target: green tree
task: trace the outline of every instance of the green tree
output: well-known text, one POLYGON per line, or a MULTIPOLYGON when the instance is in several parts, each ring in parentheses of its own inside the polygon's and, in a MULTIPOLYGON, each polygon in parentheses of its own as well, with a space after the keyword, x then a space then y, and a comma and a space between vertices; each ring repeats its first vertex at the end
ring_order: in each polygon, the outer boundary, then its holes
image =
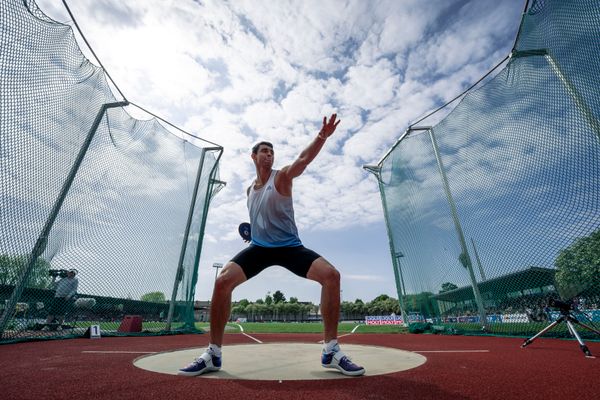
MULTIPOLYGON (((16 285, 21 273, 26 267, 28 256, 13 256, 2 254, 0 257, 0 284, 5 285, 16 285)), ((51 284, 52 280, 48 273, 50 267, 50 263, 42 258, 38 258, 33 266, 28 278, 27 287, 36 288, 46 288, 51 284)))
POLYGON ((357 299, 353 305, 352 311, 355 317, 357 317, 364 318, 364 317, 366 313, 365 304, 359 299, 357 299))
POLYGON ((234 306, 233 306, 231 310, 231 319, 234 320, 238 317, 242 315, 247 315, 247 307, 243 307, 245 306, 238 304, 234 306))
POLYGON ((285 303, 283 303, 279 302, 281 303, 276 303, 272 304, 271 309, 272 307, 272 319, 277 321, 281 319, 282 319, 282 315, 283 307, 285 303))
POLYGON ((383 312, 383 306, 382 302, 378 301, 371 301, 373 302, 369 302, 366 306, 367 312, 371 315, 381 315, 383 312))
POLYGON ((340 309, 342 316, 343 319, 352 319, 353 303, 347 302, 345 301, 340 304, 340 309))
POLYGON ((382 294, 378 296, 371 302, 377 302, 386 300, 390 298, 389 296, 385 294, 382 294))
POLYGON ((275 303, 281 303, 286 301, 286 299, 283 293, 279 290, 277 290, 273 295, 273 299, 275 303))
POLYGON ((579 295, 582 291, 587 291, 591 293, 600 293, 600 228, 588 236, 576 240, 569 246, 560 252, 555 261, 556 273, 555 280, 559 293, 562 297, 569 298, 579 295))
POLYGON ((266 316, 269 312, 269 307, 263 303, 257 303, 259 302, 255 303, 255 318, 263 321, 265 314, 266 316))
POLYGON ((299 315, 301 318, 301 314, 303 307, 302 308, 301 305, 296 302, 289 302, 291 303, 287 303, 287 307, 286 311, 289 315, 293 315, 295 320, 298 320, 299 315))
POLYGON ((293 304, 298 303, 298 299, 295 297, 290 297, 289 302, 289 303, 293 304))
POLYGON ((142 300, 140 301, 151 302, 159 303, 167 301, 164 293, 159 291, 154 291, 156 292, 150 292, 142 295, 140 299, 142 300))
POLYGON ((253 303, 249 303, 249 304, 245 309, 246 314, 250 321, 255 321, 256 315, 257 306, 253 303))
POLYGON ((267 294, 265 298, 265 303, 267 306, 271 306, 272 302, 273 304, 273 299, 270 294, 267 294))
POLYGON ((459 287, 453 283, 449 282, 448 282, 441 284, 441 289, 438 293, 442 293, 457 289, 459 287))
POLYGON ((250 303, 247 299, 243 299, 238 302, 240 306, 247 307, 250 303))
POLYGON ((396 314, 400 313, 399 301, 393 298, 389 298, 381 302, 384 314, 392 314, 392 313, 396 314))
POLYGON ((271 299, 271 301, 270 304, 266 303, 266 301, 264 306, 265 306, 263 315, 266 317, 269 316, 271 321, 273 320, 273 318, 275 311, 274 304, 271 299))

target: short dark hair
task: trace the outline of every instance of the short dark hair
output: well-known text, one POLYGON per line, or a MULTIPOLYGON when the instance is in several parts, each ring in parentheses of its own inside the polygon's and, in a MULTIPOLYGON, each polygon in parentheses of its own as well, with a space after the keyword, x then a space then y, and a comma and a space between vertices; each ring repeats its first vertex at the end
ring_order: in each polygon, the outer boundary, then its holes
POLYGON ((257 154, 258 150, 261 145, 265 145, 273 149, 273 147, 272 143, 265 141, 261 141, 253 146, 252 150, 252 154, 257 154))

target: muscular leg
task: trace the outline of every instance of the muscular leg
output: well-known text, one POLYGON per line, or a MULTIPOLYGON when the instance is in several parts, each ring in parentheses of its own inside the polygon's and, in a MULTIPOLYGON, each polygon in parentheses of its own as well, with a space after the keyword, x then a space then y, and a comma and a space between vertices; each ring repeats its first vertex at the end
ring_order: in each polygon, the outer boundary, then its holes
POLYGON ((246 277, 241 267, 237 264, 233 262, 229 262, 223 269, 217 278, 214 287, 210 309, 210 342, 221 347, 223 341, 224 329, 229 318, 231 306, 231 297, 233 289, 240 284, 246 281, 246 277))
POLYGON ((307 274, 307 278, 316 281, 322 285, 321 294, 321 312, 323 317, 324 327, 324 341, 327 342, 337 338, 337 331, 339 319, 340 307, 340 274, 333 266, 322 257, 320 257, 313 262, 307 274))

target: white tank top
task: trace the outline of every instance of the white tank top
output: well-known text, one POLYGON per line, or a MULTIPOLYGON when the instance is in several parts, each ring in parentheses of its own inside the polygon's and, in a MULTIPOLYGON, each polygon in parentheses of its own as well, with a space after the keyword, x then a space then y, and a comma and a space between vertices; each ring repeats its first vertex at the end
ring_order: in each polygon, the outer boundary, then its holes
POLYGON ((276 170, 272 170, 269 178, 266 184, 261 188, 257 190, 254 189, 254 182, 251 186, 248 195, 247 204, 250 216, 251 228, 252 244, 258 245, 264 247, 298 246, 302 245, 298 235, 298 231, 295 223, 292 197, 283 196, 277 192, 274 181, 276 174, 280 171, 276 170))

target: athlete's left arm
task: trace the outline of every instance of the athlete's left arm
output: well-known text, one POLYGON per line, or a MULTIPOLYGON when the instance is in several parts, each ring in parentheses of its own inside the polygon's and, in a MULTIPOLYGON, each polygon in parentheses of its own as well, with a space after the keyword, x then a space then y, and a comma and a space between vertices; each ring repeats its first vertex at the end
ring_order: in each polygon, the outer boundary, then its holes
POLYGON ((332 114, 332 115, 328 122, 326 117, 323 118, 323 125, 317 136, 312 141, 300 154, 296 160, 290 165, 283 168, 280 172, 282 178, 291 183, 291 180, 303 173, 305 169, 314 159, 319 153, 328 137, 330 137, 335 131, 337 126, 341 120, 336 120, 337 114, 332 114))

